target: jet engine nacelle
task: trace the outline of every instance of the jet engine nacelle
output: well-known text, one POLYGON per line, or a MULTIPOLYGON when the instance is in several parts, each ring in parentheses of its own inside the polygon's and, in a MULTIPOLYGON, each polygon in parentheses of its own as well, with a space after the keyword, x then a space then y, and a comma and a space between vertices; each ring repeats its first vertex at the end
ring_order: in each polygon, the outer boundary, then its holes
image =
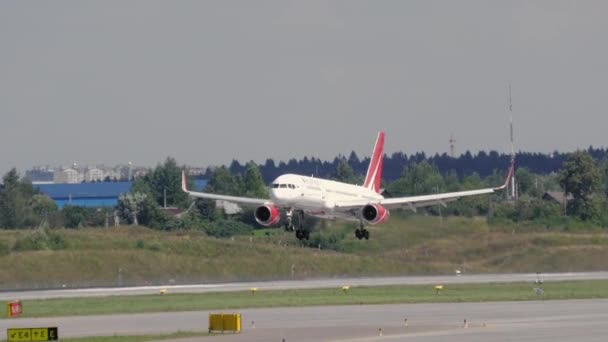
POLYGON ((361 213, 362 218, 366 221, 367 224, 374 225, 382 223, 388 220, 390 213, 388 209, 379 204, 368 204, 362 208, 361 213))
POLYGON ((269 203, 261 206, 257 207, 254 213, 255 218, 258 223, 264 226, 270 226, 275 224, 279 222, 280 218, 280 212, 279 208, 274 205, 269 203))

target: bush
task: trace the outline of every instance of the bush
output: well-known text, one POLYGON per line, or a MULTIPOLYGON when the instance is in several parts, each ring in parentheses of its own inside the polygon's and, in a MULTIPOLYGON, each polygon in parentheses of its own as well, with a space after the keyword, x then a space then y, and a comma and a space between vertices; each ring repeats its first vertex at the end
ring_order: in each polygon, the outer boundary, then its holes
POLYGON ((34 233, 23 237, 18 238, 13 247, 13 250, 18 251, 31 251, 44 250, 49 249, 47 243, 46 238, 42 234, 38 233, 34 233))
POLYGON ((10 249, 9 245, 5 242, 4 241, 0 241, 0 256, 4 256, 10 254, 10 249))
POLYGON ((318 231, 310 235, 310 240, 302 240, 302 244, 307 247, 316 248, 321 247, 321 249, 338 251, 342 251, 341 242, 345 239, 346 235, 344 232, 340 232, 322 233, 318 231))
POLYGON ((154 241, 146 246, 147 249, 151 251, 158 252, 156 251, 161 251, 162 247, 161 243, 157 241, 154 241))
POLYGON ((539 199, 523 199, 523 198, 515 203, 509 202, 498 203, 493 209, 491 220, 491 222, 499 222, 505 219, 515 222, 527 222, 525 221, 541 222, 552 221, 558 219, 562 216, 560 208, 558 204, 539 199))
POLYGON ((62 235, 55 233, 49 232, 45 230, 39 230, 35 232, 22 237, 18 238, 13 247, 13 251, 27 251, 50 250, 59 250, 67 248, 67 242, 62 235))
POLYGON ((168 231, 173 231, 185 229, 185 222, 182 220, 175 218, 167 217, 162 224, 159 225, 154 227, 149 227, 151 228, 168 231))
POLYGON ((488 199, 484 196, 475 196, 471 197, 466 197, 452 203, 446 208, 441 208, 443 215, 451 215, 468 217, 481 216, 486 215, 489 211, 489 203, 488 199))
POLYGON ((78 228, 82 227, 86 225, 87 216, 87 209, 85 208, 74 206, 65 206, 62 210, 64 221, 65 227, 70 228, 78 228))
POLYGON ((230 237, 236 235, 244 235, 251 234, 254 228, 239 221, 227 219, 222 219, 217 221, 210 223, 204 227, 205 232, 206 230, 207 235, 220 238, 225 238, 230 237))
POLYGON ((46 235, 47 237, 48 245, 51 250, 60 250, 65 249, 69 246, 67 242, 63 236, 57 233, 47 233, 46 235))

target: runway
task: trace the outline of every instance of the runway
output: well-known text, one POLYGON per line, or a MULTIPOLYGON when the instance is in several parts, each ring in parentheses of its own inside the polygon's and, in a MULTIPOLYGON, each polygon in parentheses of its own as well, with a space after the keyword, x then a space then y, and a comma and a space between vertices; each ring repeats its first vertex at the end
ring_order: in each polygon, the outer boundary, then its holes
MULTIPOLYGON (((230 310, 242 314, 243 332, 239 334, 180 340, 180 342, 200 341, 307 341, 385 341, 397 340, 418 341, 509 341, 604 341, 608 333, 608 300, 588 300, 474 303, 409 304, 387 305, 337 306, 230 310)), ((337 287, 345 285, 358 286, 517 282, 532 282, 537 279, 537 274, 504 274, 498 275, 427 276, 407 277, 330 279, 316 280, 161 286, 8 292, 0 292, 0 300, 98 296, 156 294, 163 287, 171 293, 199 293, 221 291, 241 291, 256 287, 261 290, 337 287)), ((178 331, 207 331, 208 311, 186 312, 90 316, 0 320, 0 333, 8 328, 58 326, 62 337, 174 333, 178 331)), ((562 273, 540 275, 544 281, 608 279, 608 272, 562 273)))
MULTIPOLYGON (((608 300, 536 301, 528 302, 454 303, 389 305, 338 306, 233 310, 242 314, 244 330, 239 334, 177 340, 181 342, 202 341, 286 341, 423 341, 427 342, 442 341, 516 341, 555 342, 568 341, 587 342, 604 341, 608 335, 608 300), (465 318, 468 324, 464 328, 465 318)), ((177 331, 206 331, 209 311, 189 312, 96 316, 6 320, 0 320, 0 331, 13 327, 30 327, 59 326, 60 337, 169 333, 177 331)))
MULTIPOLYGON (((170 293, 199 293, 233 291, 246 291, 253 287, 262 290, 297 289, 314 288, 325 288, 340 287, 344 285, 355 286, 411 285, 446 284, 479 283, 532 282, 538 277, 535 273, 527 274, 494 274, 472 275, 419 276, 369 278, 346 278, 299 280, 292 280, 261 282, 244 282, 215 284, 179 285, 124 287, 46 290, 28 291, 10 291, 0 292, 0 301, 13 300, 17 299, 24 300, 54 298, 83 297, 120 295, 133 295, 156 294, 162 289, 166 289, 170 293)), ((579 273, 559 273, 541 274, 543 281, 584 280, 603 280, 608 279, 608 272, 581 272, 579 273)))

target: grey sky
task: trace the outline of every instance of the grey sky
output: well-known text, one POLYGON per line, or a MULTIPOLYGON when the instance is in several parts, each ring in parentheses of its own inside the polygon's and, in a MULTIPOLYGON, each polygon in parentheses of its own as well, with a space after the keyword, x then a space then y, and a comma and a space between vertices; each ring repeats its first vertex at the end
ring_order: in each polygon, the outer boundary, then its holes
POLYGON ((14 166, 22 170, 35 164, 104 163, 112 164, 132 161, 138 165, 153 165, 171 154, 181 163, 200 165, 227 163, 234 158, 243 161, 315 156, 325 159, 354 150, 361 155, 369 155, 377 129, 387 130, 386 152, 447 152, 450 132, 457 138, 457 152, 494 149, 508 151, 507 83, 513 84, 517 148, 529 151, 573 150, 579 147, 606 146, 608 58, 608 2, 602 1, 256 1, 0 1, 0 172, 14 166))

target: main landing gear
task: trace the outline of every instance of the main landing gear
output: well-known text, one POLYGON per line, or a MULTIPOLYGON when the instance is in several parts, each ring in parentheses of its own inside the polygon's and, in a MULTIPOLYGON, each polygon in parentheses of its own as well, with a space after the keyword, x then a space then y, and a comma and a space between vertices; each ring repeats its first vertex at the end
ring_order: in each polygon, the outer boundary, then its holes
POLYGON ((357 239, 361 240, 363 239, 368 240, 370 235, 368 230, 364 228, 363 222, 360 223, 360 228, 356 230, 355 231, 355 235, 357 239))
POLYGON ((362 240, 360 239, 364 239, 368 240, 369 238, 369 231, 363 228, 355 230, 355 235, 357 239, 362 240))
POLYGON ((286 217, 287 219, 284 225, 286 231, 295 231, 296 238, 299 240, 309 240, 310 236, 310 232, 303 227, 304 213, 301 209, 297 211, 298 216, 298 223, 297 228, 293 223, 293 213, 295 209, 291 208, 286 211, 286 217))
POLYGON ((296 230, 296 238, 298 238, 300 240, 309 240, 310 237, 309 232, 309 231, 303 229, 300 229, 296 230))

